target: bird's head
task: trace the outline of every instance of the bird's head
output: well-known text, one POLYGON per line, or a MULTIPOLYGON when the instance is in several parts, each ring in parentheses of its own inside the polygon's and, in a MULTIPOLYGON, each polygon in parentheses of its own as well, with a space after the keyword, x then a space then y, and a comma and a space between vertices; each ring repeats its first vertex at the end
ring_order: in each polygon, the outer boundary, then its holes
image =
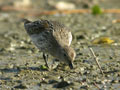
POLYGON ((73 69, 73 62, 76 56, 75 50, 71 47, 65 46, 62 48, 61 49, 59 55, 59 59, 60 59, 64 62, 68 64, 71 69, 73 69))

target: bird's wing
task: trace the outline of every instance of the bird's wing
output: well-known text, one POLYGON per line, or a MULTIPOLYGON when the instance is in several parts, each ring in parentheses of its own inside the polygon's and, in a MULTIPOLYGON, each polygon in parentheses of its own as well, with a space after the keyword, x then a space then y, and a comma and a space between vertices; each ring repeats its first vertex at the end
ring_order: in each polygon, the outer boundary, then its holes
POLYGON ((69 46, 70 46, 72 39, 72 35, 69 29, 62 24, 57 22, 52 22, 53 24, 54 29, 53 27, 54 31, 53 29, 53 35, 56 39, 57 41, 64 45, 69 46))
POLYGON ((52 33, 53 36, 56 40, 58 42, 61 44, 65 45, 70 46, 72 39, 72 35, 69 29, 67 28, 62 24, 58 22, 54 21, 42 20, 37 20, 39 21, 30 22, 25 24, 25 27, 28 33, 31 34, 44 33, 42 32, 46 33, 45 32, 47 33, 48 32, 52 33))

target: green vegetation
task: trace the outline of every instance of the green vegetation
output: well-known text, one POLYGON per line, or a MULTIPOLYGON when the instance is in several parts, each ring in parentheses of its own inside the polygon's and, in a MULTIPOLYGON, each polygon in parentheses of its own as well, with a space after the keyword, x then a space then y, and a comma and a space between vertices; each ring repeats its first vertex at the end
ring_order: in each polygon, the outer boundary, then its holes
POLYGON ((44 70, 48 70, 48 68, 44 65, 42 65, 41 64, 40 69, 44 70))
POLYGON ((99 5, 94 5, 91 10, 93 15, 97 15, 102 13, 102 11, 99 5))

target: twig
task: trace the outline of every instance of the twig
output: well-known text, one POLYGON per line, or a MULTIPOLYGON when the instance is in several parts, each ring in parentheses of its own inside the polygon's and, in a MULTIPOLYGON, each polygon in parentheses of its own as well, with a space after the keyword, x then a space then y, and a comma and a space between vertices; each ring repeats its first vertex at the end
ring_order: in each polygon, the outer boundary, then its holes
POLYGON ((100 90, 100 87, 94 82, 92 83, 100 90))
POLYGON ((98 66, 98 67, 100 70, 103 76, 104 76, 104 74, 98 61, 98 59, 95 54, 92 48, 89 48, 94 58, 94 59, 96 62, 98 66))
MULTIPOLYGON (((39 9, 31 8, 26 8, 22 7, 24 8, 18 7, 16 7, 7 5, 5 6, 1 6, 0 9, 2 11, 16 11, 21 12, 19 11, 26 12, 27 15, 32 15, 30 16, 34 15, 32 16, 36 15, 34 16, 43 15, 53 15, 58 13, 62 14, 60 13, 65 14, 70 14, 83 13, 91 13, 92 10, 90 9, 80 9, 66 10, 52 10, 48 11, 44 10, 45 11, 40 11, 39 9), (32 10, 32 14, 31 12, 32 10)), ((103 13, 115 13, 118 14, 116 13, 120 14, 120 9, 101 9, 103 13)))
POLYGON ((0 9, 2 11, 24 11, 22 12, 26 11, 30 11, 31 9, 34 10, 32 8, 28 8, 18 7, 11 6, 7 5, 9 6, 1 6, 0 9))
POLYGON ((102 9, 103 13, 116 13, 120 14, 120 9, 102 9))

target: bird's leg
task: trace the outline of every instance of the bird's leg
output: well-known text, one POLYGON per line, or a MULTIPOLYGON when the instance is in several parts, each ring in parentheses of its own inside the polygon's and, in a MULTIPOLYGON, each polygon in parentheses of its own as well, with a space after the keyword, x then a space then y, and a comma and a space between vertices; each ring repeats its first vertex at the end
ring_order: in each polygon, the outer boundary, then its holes
POLYGON ((48 61, 48 53, 46 56, 45 53, 43 53, 43 58, 45 62, 45 65, 49 68, 47 61, 48 61))

